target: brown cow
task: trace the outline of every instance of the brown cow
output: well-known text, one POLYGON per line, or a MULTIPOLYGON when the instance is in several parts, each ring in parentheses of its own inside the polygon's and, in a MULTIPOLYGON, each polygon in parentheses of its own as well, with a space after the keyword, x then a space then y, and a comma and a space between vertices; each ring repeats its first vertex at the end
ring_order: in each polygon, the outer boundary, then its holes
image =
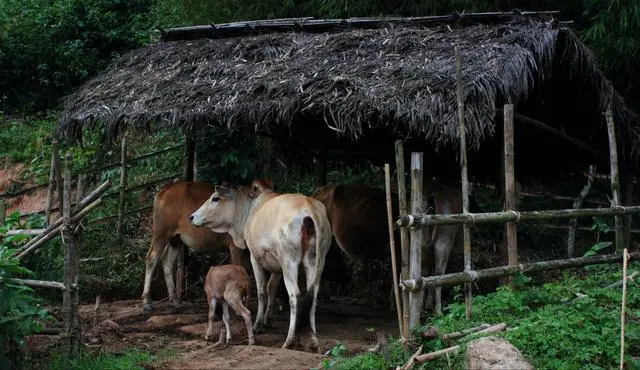
POLYGON ((268 323, 272 314, 275 295, 280 277, 284 278, 290 301, 290 320, 288 333, 283 348, 289 348, 293 343, 294 337, 307 327, 311 329, 311 350, 319 351, 316 331, 315 314, 320 279, 324 266, 325 258, 331 242, 331 231, 324 205, 318 201, 300 194, 278 194, 268 190, 253 198, 242 192, 223 186, 217 186, 215 193, 189 218, 194 226, 205 226, 214 231, 229 233, 237 246, 249 249, 258 292, 258 310, 254 325, 254 330, 268 323), (298 275, 301 264, 304 268, 307 279, 307 294, 301 298, 298 283, 298 275), (265 314, 265 286, 266 278, 263 268, 271 273, 268 285, 268 300, 265 314))
POLYGON ((223 233, 216 233, 207 229, 194 227, 189 221, 189 216, 214 192, 215 188, 213 184, 201 182, 176 182, 164 186, 154 199, 153 210, 152 239, 150 248, 146 256, 145 278, 142 296, 144 312, 151 312, 150 295, 151 281, 160 259, 164 260, 162 266, 170 302, 176 307, 180 306, 180 297, 175 296, 175 286, 174 269, 181 242, 195 252, 213 255, 229 250, 231 255, 231 263, 248 266, 248 253, 234 246, 232 239, 223 233))
MULTIPOLYGON (((223 320, 226 330, 226 339, 225 344, 228 344, 231 339, 231 333, 229 311, 229 305, 238 314, 243 317, 248 335, 248 344, 251 345, 255 344, 251 321, 251 313, 243 303, 244 299, 248 305, 250 290, 250 281, 249 276, 245 269, 241 266, 232 264, 217 266, 211 266, 207 274, 204 287, 209 307, 208 318, 208 327, 205 336, 205 340, 211 339, 213 332, 213 324, 215 316, 216 307, 218 303, 222 303, 223 313, 223 320)), ((214 346, 222 345, 222 336, 220 339, 214 346)))
MULTIPOLYGON (((344 184, 319 188, 311 195, 325 204, 328 216, 336 242, 344 252, 356 258, 364 259, 384 256, 389 254, 389 240, 386 201, 386 195, 384 191, 359 184, 344 184)), ((460 239, 461 225, 449 225, 432 228, 431 241, 424 245, 423 272, 428 273, 433 270, 434 275, 444 274, 451 250, 460 239), (433 259, 427 256, 433 254, 433 259)), ((460 194, 456 192, 454 188, 429 181, 425 181, 423 194, 426 201, 431 196, 434 200, 436 213, 458 213, 462 211, 460 194)), ((435 313, 441 313, 441 288, 435 288, 435 313)), ((394 220, 398 217, 398 211, 397 196, 393 196, 392 208, 394 220)), ((433 300, 433 289, 429 289, 429 297, 425 301, 425 307, 430 308, 433 300)), ((396 243, 396 254, 399 258, 399 243, 396 243)), ((391 299, 391 308, 395 302, 391 299)))

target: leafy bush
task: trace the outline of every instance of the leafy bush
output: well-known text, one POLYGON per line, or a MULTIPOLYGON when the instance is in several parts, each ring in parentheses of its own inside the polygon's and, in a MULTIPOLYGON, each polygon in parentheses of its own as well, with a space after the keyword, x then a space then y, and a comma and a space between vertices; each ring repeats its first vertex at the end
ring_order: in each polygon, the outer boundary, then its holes
MULTIPOLYGON (((465 304, 462 296, 456 297, 457 302, 445 307, 443 316, 431 319, 424 327, 434 325, 443 333, 458 331, 485 323, 508 323, 510 330, 493 335, 503 336, 521 351, 535 368, 590 369, 613 368, 618 366, 620 346, 620 313, 621 289, 604 288, 610 283, 621 280, 621 269, 615 265, 601 265, 588 270, 578 269, 579 274, 572 275, 565 271, 560 281, 515 290, 507 286, 500 287, 495 293, 474 297, 472 320, 465 319, 465 304)), ((625 361, 632 369, 640 366, 636 358, 640 355, 640 326, 636 322, 640 314, 640 290, 636 284, 630 282, 627 291, 627 322, 625 328, 625 361)), ((352 358, 338 360, 332 368, 362 368, 366 367, 385 368, 401 364, 407 358, 399 358, 388 364, 379 354, 368 353, 352 358)), ((464 368, 462 352, 448 359, 442 358, 422 365, 422 368, 464 368)), ((446 346, 439 338, 423 342, 426 352, 439 350, 446 346)), ((633 271, 640 269, 640 262, 634 261, 629 264, 629 274, 633 271)), ((526 279, 518 279, 519 284, 527 284, 526 279)))
MULTIPOLYGON (((24 337, 33 332, 42 329, 39 320, 49 319, 49 315, 41 306, 42 301, 34 293, 32 289, 13 279, 25 276, 34 276, 33 272, 23 267, 18 259, 11 256, 14 252, 14 242, 18 242, 23 238, 13 237, 6 237, 0 243, 0 362, 1 368, 10 368, 16 364, 19 350, 24 344, 24 337)), ((16 214, 12 214, 4 225, 0 226, 0 235, 15 225, 16 219, 16 214)))
POLYGON ((156 354, 146 353, 135 348, 120 354, 114 354, 102 350, 96 355, 91 355, 85 352, 80 355, 73 358, 69 358, 65 356, 54 356, 53 360, 50 364, 49 369, 54 370, 62 369, 67 370, 73 370, 77 369, 88 370, 99 369, 121 370, 153 368, 150 364, 172 355, 174 351, 166 350, 156 354))

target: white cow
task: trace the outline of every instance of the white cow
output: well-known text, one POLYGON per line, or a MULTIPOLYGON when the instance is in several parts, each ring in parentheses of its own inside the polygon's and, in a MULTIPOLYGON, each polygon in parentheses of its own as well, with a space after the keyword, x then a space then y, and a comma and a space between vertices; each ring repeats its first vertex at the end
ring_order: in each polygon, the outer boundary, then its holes
POLYGON ((256 332, 261 326, 269 327, 280 277, 283 277, 290 301, 290 320, 288 333, 283 348, 289 348, 293 344, 295 336, 310 327, 311 333, 311 347, 316 353, 319 349, 316 332, 315 315, 318 292, 326 255, 330 246, 332 234, 325 207, 321 202, 300 194, 277 194, 264 182, 256 181, 261 184, 258 197, 253 198, 245 193, 228 187, 216 186, 214 193, 201 207, 190 216, 191 223, 195 226, 205 226, 215 232, 229 234, 237 247, 249 249, 258 293, 258 310, 253 329, 256 332), (304 266, 307 285, 307 294, 300 298, 300 290, 297 283, 300 264, 304 266), (263 268, 271 273, 268 283, 268 298, 265 314, 265 275, 263 268))

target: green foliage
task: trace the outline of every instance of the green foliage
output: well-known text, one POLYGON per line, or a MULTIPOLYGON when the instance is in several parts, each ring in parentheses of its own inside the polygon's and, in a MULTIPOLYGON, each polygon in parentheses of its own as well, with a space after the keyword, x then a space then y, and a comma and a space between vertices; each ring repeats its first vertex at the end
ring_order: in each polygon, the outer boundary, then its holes
MULTIPOLYGON (((3 239, 0 243, 0 368, 11 368, 11 364, 16 365, 18 349, 24 346, 24 336, 41 329, 39 321, 48 319, 49 315, 41 306, 42 301, 34 293, 32 289, 13 279, 25 277, 34 275, 32 271, 22 266, 17 258, 12 257, 16 242, 21 242, 23 238, 12 237, 3 239)), ((0 227, 0 234, 16 225, 19 214, 15 213, 8 217, 7 222, 0 227)))
POLYGON ((103 68, 119 53, 140 45, 147 39, 148 17, 153 0, 59 0, 55 1, 41 0, 5 0, 0 3, 0 85, 0 91, 4 91, 8 99, 8 105, 14 107, 25 107, 29 109, 41 109, 55 106, 62 95, 103 68))
POLYGON ((116 354, 101 350, 95 355, 82 352, 80 356, 75 356, 69 359, 67 356, 55 355, 49 366, 49 370, 94 370, 108 369, 113 370, 145 369, 150 367, 153 368, 153 363, 170 356, 173 355, 173 351, 167 350, 154 355, 134 348, 127 351, 121 354, 116 354))
MULTIPOLYGON (((614 368, 618 366, 620 343, 620 312, 621 290, 604 288, 608 284, 622 279, 619 265, 604 265, 595 270, 578 269, 579 275, 564 274, 559 281, 532 287, 528 282, 520 282, 528 285, 526 289, 513 290, 508 286, 500 287, 495 293, 474 297, 472 320, 466 320, 464 298, 456 294, 456 302, 444 308, 444 316, 432 318, 425 326, 435 326, 443 333, 459 331, 485 323, 507 323, 511 329, 494 335, 503 336, 521 351, 526 358, 537 368, 588 369, 614 368)), ((627 323, 625 327, 625 361, 633 368, 640 365, 634 358, 640 353, 640 326, 633 322, 640 314, 640 289, 630 282, 627 293, 627 323)), ((389 362, 385 361, 380 354, 368 353, 346 359, 341 359, 331 368, 392 368, 405 362, 407 358, 399 351, 399 355, 389 362)), ((463 352, 447 359, 443 358, 424 364, 420 368, 463 369, 463 352)), ((439 338, 423 342, 425 353, 445 348, 445 344, 439 338)), ((640 262, 629 263, 629 271, 640 270, 640 262)), ((466 343, 474 337, 467 337, 462 343, 466 343)), ((421 334, 425 327, 415 331, 421 334)))

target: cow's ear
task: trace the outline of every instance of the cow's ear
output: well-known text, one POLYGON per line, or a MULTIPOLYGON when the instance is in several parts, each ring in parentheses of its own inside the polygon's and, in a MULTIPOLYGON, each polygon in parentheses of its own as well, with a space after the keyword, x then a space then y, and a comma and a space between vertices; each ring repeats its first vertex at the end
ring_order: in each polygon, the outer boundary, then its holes
POLYGON ((231 189, 225 186, 216 186, 215 189, 216 192, 220 197, 232 199, 235 197, 235 192, 231 189))

